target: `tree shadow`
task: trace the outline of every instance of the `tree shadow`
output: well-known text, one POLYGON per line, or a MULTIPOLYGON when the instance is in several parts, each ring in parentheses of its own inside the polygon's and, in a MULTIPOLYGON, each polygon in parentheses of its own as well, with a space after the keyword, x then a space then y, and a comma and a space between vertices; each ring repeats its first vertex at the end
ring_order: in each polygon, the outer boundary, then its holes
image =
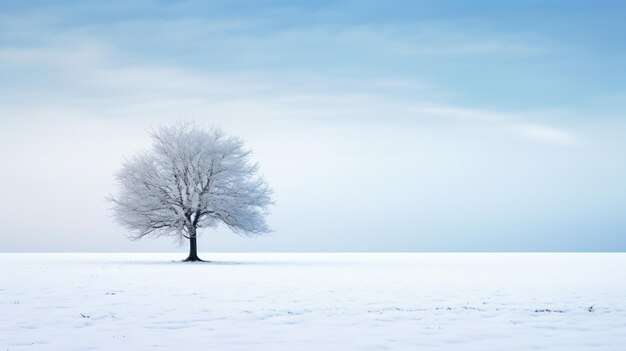
POLYGON ((206 267, 215 266, 308 266, 331 265, 338 265, 342 264, 338 262, 322 261, 235 261, 213 260, 191 261, 185 261, 181 260, 165 260, 161 261, 153 260, 155 261, 148 260, 144 261, 138 260, 128 260, 112 261, 106 262, 111 264, 134 265, 148 265, 179 266, 183 267, 188 266, 202 266, 206 267))

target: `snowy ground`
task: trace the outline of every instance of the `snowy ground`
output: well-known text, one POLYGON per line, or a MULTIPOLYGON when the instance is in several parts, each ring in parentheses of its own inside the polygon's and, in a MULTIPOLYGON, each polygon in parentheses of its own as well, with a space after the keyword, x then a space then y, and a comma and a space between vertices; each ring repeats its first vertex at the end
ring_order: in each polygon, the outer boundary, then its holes
POLYGON ((178 254, 0 254, 0 350, 384 350, 626 350, 626 254, 203 254, 216 262, 188 264, 171 261, 185 256, 178 254))

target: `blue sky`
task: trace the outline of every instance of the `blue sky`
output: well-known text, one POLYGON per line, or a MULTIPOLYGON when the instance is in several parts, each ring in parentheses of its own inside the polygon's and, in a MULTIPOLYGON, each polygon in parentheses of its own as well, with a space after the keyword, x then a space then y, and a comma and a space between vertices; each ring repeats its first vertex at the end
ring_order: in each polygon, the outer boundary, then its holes
POLYGON ((113 190, 113 174, 124 157, 149 144, 144 130, 182 118, 219 126, 248 140, 276 194, 277 203, 270 220, 276 232, 267 238, 243 239, 220 230, 206 232, 199 245, 209 251, 626 251, 626 115, 626 44, 626 4, 618 1, 310 1, 153 2, 149 1, 7 1, 0 3, 0 137, 6 146, 0 153, 9 166, 0 176, 7 200, 1 202, 0 238, 4 251, 112 251, 171 250, 170 240, 126 242, 122 229, 115 226, 103 198, 113 190), (39 219, 32 220, 33 203, 39 219))

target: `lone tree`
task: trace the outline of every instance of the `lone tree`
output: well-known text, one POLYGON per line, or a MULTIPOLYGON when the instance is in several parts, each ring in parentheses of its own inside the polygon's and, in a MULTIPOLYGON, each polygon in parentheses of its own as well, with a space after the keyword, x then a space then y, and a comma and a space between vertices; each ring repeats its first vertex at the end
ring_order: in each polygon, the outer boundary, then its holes
POLYGON ((258 165, 250 161, 250 151, 244 148, 244 142, 239 138, 225 135, 220 129, 214 128, 207 130, 200 129, 191 124, 178 124, 168 127, 162 127, 151 133, 153 144, 151 148, 140 152, 124 162, 116 177, 119 187, 119 193, 111 197, 116 220, 131 231, 130 238, 136 240, 146 236, 160 237, 166 235, 189 240, 190 246, 189 256, 183 261, 201 261, 197 254, 197 236, 199 228, 214 227, 222 223, 237 234, 248 235, 261 234, 269 232, 265 217, 272 202, 270 188, 261 176, 257 175, 258 165))

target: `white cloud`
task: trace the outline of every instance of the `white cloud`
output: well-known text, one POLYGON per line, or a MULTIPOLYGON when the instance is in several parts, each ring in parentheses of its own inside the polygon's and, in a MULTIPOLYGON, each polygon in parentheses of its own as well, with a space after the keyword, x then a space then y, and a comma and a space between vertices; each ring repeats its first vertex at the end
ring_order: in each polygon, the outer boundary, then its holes
POLYGON ((427 88, 412 81, 352 79, 301 75, 294 77, 275 75, 231 73, 213 73, 178 67, 129 65, 115 62, 108 48, 92 43, 84 46, 74 42, 74 47, 63 50, 41 48, 0 51, 0 56, 10 64, 48 67, 56 73, 36 85, 22 88, 5 87, 4 103, 0 110, 3 116, 27 117, 65 114, 69 116, 151 119, 204 116, 212 116, 216 123, 226 123, 236 121, 271 126, 275 123, 325 123, 387 123, 419 126, 425 121, 445 125, 459 122, 472 123, 476 127, 489 130, 493 133, 512 133, 530 140, 562 145, 573 145, 579 138, 560 128, 527 121, 526 114, 538 119, 533 113, 511 113, 461 107, 427 102, 427 88), (420 100, 413 99, 414 95, 425 95, 420 100))
POLYGON ((523 123, 516 124, 513 124, 507 127, 511 132, 526 138, 533 139, 544 142, 561 145, 575 145, 580 142, 580 138, 564 130, 543 125, 523 123))

